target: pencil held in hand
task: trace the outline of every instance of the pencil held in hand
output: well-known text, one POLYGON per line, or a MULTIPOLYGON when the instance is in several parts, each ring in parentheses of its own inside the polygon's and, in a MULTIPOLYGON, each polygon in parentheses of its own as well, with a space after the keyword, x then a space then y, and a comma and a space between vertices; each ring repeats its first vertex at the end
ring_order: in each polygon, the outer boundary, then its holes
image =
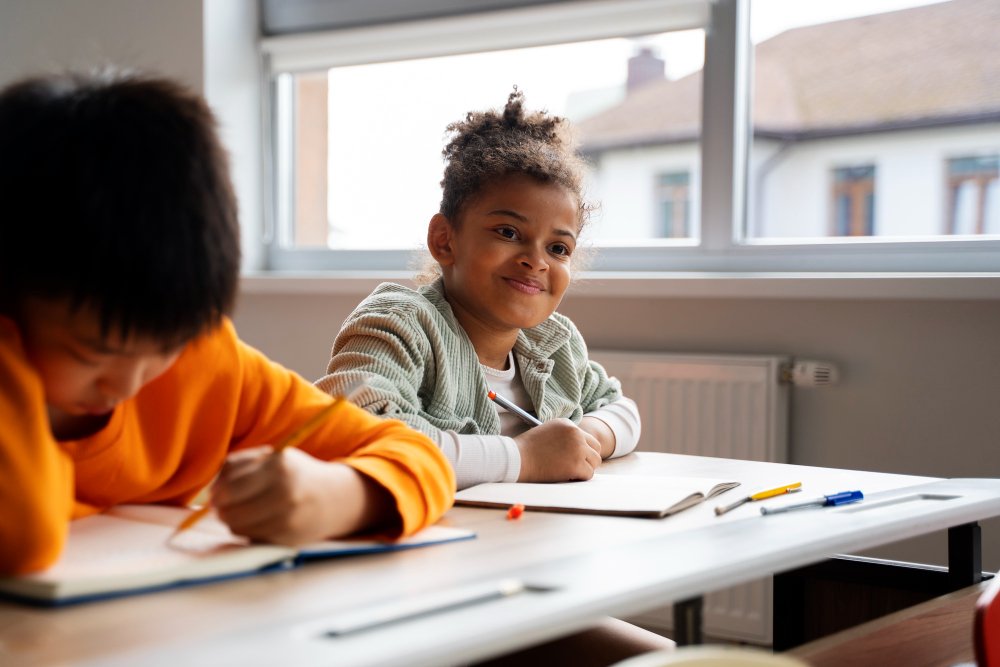
MULTIPOLYGON (((297 446, 323 423, 356 392, 362 383, 354 383, 346 393, 336 397, 333 402, 323 408, 274 446, 274 453, 278 453, 287 448, 297 446)), ((168 539, 168 542, 179 534, 193 526, 211 511, 211 506, 206 503, 202 507, 188 515, 177 527, 168 539)))
POLYGON ((499 395, 490 389, 487 396, 493 401, 510 412, 516 415, 530 425, 535 426, 542 425, 541 421, 515 404, 499 395))

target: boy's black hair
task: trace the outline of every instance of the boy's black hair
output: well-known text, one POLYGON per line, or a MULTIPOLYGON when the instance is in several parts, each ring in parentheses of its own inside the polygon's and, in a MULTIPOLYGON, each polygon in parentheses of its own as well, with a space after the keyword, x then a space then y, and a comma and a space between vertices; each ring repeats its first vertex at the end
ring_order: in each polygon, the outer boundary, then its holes
POLYGON ((236 203, 229 177, 226 157, 216 134, 215 118, 202 98, 179 84, 165 79, 110 70, 92 74, 69 74, 27 79, 0 91, 0 311, 14 317, 24 297, 67 298, 74 308, 91 307, 100 319, 102 331, 147 337, 168 344, 179 344, 214 326, 233 309, 240 259, 236 203))
POLYGON ((529 112, 524 109, 524 94, 515 87, 503 110, 469 112, 464 121, 452 123, 446 128, 453 136, 442 152, 447 163, 442 182, 443 194, 439 212, 455 224, 464 204, 478 194, 486 184, 509 174, 525 174, 543 183, 558 183, 577 198, 579 204, 581 227, 586 223, 593 206, 584 201, 583 188, 585 161, 576 153, 567 119, 540 111, 529 112))

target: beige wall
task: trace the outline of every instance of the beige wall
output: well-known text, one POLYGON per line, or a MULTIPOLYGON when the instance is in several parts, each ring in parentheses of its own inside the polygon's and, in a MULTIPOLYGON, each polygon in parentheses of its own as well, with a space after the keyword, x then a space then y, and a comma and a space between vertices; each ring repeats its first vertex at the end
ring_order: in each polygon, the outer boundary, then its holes
MULTIPOLYGON (((839 385, 822 389, 795 389, 791 398, 790 451, 792 463, 946 477, 1000 476, 1000 301, 905 300, 679 299, 589 298, 582 293, 568 296, 560 311, 574 319, 592 348, 688 352, 779 353, 836 362, 842 375, 839 385)), ((312 380, 323 373, 334 335, 344 317, 364 295, 280 295, 242 294, 235 322, 243 338, 312 380)), ((884 556, 946 564, 945 539, 939 536, 877 553, 884 556)), ((985 522, 984 567, 1000 570, 1000 521, 985 522)))

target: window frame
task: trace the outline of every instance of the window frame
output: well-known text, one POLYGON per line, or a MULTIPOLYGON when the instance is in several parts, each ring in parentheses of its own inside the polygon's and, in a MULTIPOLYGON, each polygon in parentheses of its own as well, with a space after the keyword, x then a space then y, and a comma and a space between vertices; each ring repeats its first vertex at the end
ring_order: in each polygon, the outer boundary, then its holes
POLYGON ((985 227, 987 222, 986 198, 991 181, 1000 181, 1000 175, 995 167, 990 171, 983 169, 978 169, 971 175, 964 173, 955 173, 953 169, 954 163, 965 160, 981 160, 985 158, 995 161, 1000 161, 1000 153, 986 153, 978 155, 969 155, 951 156, 945 158, 945 180, 946 196, 945 200, 946 208, 944 225, 946 234, 955 234, 958 226, 955 207, 957 202, 957 188, 963 184, 971 181, 975 186, 977 197, 975 217, 976 221, 976 227, 981 229, 985 227))
POLYGON ((936 237, 886 240, 872 238, 756 239, 747 237, 749 151, 752 137, 750 112, 753 50, 749 33, 751 0, 599 0, 586 2, 570 1, 505 11, 263 39, 261 43, 264 87, 265 202, 263 239, 266 270, 285 272, 345 271, 350 272, 403 272, 412 262, 415 250, 286 248, 279 242, 280 217, 289 213, 279 194, 288 191, 290 171, 278 162, 277 82, 277 74, 328 67, 443 55, 701 27, 706 28, 703 72, 700 195, 699 243, 679 243, 664 239, 642 241, 642 245, 602 244, 589 267, 592 274, 668 272, 756 273, 785 272, 886 272, 963 273, 996 271, 1000 264, 1000 238, 979 239, 936 237))

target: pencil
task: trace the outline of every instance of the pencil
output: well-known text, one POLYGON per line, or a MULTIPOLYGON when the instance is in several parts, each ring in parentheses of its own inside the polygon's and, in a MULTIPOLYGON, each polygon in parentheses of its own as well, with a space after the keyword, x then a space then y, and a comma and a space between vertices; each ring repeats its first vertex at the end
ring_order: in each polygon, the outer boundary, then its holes
POLYGON ((493 401, 507 410, 521 418, 525 422, 533 426, 538 426, 543 423, 532 415, 513 403, 499 395, 491 389, 488 393, 488 397, 493 401))
MULTIPOLYGON (((314 431, 342 405, 346 402, 360 384, 360 382, 345 393, 336 397, 333 402, 323 408, 274 446, 274 453, 278 453, 287 448, 297 446, 314 431)), ((170 536, 168 542, 177 535, 193 526, 211 511, 211 505, 207 503, 189 515, 181 522, 170 536)))
POLYGON ((801 486, 801 482, 796 482, 791 484, 759 492, 745 497, 726 506, 719 506, 715 508, 716 515, 721 515, 746 503, 765 499, 784 494, 798 492, 801 486))

